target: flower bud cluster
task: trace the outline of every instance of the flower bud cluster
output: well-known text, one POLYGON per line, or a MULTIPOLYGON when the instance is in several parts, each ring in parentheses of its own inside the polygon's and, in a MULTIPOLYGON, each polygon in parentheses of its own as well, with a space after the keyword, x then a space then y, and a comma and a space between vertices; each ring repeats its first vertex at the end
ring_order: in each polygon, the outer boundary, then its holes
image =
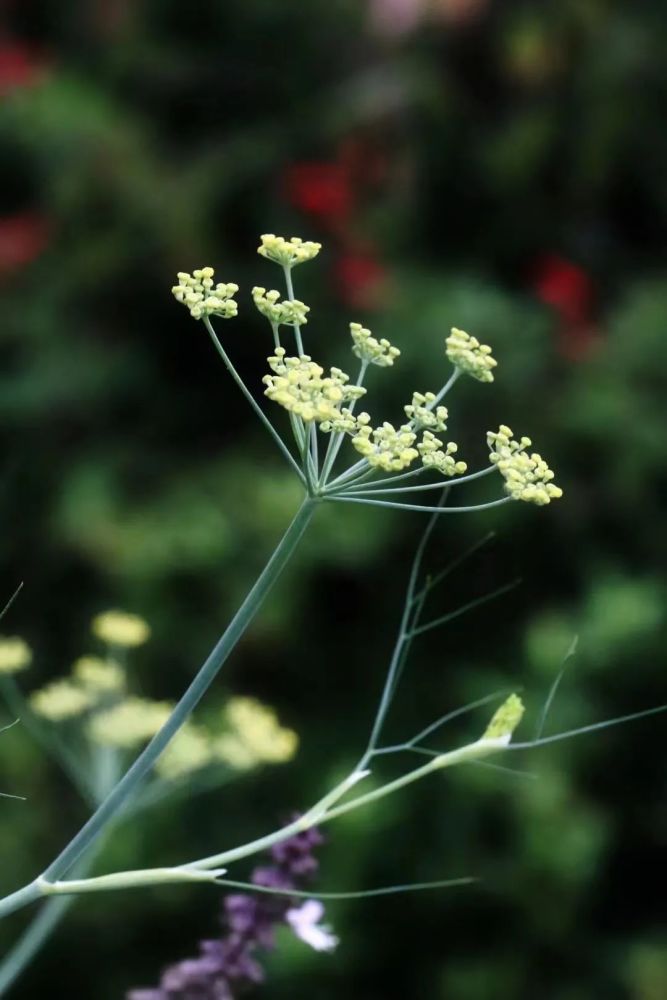
POLYGON ((449 442, 443 451, 443 442, 433 435, 431 431, 425 430, 421 441, 417 446, 423 465, 427 468, 432 468, 449 477, 465 473, 467 469, 466 462, 458 461, 453 457, 459 448, 455 442, 449 442))
POLYGON ((412 398, 412 402, 403 406, 406 415, 416 429, 426 428, 443 433, 447 428, 446 421, 448 417, 448 409, 444 406, 433 407, 432 405, 436 398, 435 394, 431 392, 424 393, 414 392, 412 398))
POLYGON ((251 290, 254 303, 259 312, 267 318, 272 324, 277 326, 282 325, 299 326, 307 323, 307 314, 311 308, 299 300, 287 300, 280 302, 280 293, 275 290, 266 291, 263 287, 256 286, 251 290))
POLYGON ((285 348, 277 348, 274 355, 267 359, 274 374, 264 376, 263 381, 266 386, 264 395, 306 421, 327 422, 337 420, 343 403, 360 398, 365 394, 365 389, 349 384, 349 376, 337 368, 331 368, 329 376, 325 376, 323 368, 306 355, 295 357, 286 357, 285 348))
POLYGON ((553 483, 554 473, 538 453, 528 453, 526 449, 531 447, 532 441, 527 436, 515 441, 511 428, 502 424, 497 432, 487 432, 487 441, 490 451, 490 461, 497 466, 505 480, 505 490, 513 499, 526 501, 542 506, 563 495, 563 491, 553 483))
POLYGON ((363 327, 358 323, 350 323, 350 332, 354 343, 353 350, 354 355, 364 361, 382 367, 392 366, 396 358, 400 356, 400 350, 392 346, 386 338, 377 339, 371 335, 371 331, 363 327))
POLYGON ((357 433, 352 439, 353 446, 368 462, 370 466, 387 472, 400 471, 407 468, 420 455, 414 446, 416 435, 409 425, 403 425, 397 429, 390 422, 384 422, 380 427, 372 428, 367 424, 359 426, 357 433))
POLYGON ((186 272, 177 272, 178 284, 172 287, 174 297, 188 308, 193 318, 200 319, 205 316, 215 315, 224 318, 231 318, 237 315, 238 307, 232 296, 238 291, 238 286, 234 283, 214 283, 214 269, 209 267, 194 270, 192 275, 186 272))
POLYGON ((260 237, 261 243, 257 252, 264 257, 286 267, 291 267, 312 259, 320 252, 321 244, 310 241, 305 241, 297 237, 293 237, 289 239, 271 234, 265 234, 260 237))
POLYGON ((492 356, 492 349, 488 345, 480 344, 476 338, 463 331, 453 327, 450 335, 446 341, 446 353, 449 360, 462 371, 482 382, 489 383, 494 380, 492 370, 498 363, 492 356))
POLYGON ((349 408, 343 407, 339 412, 337 416, 330 420, 323 421, 320 425, 320 429, 326 433, 344 433, 354 435, 364 426, 370 422, 370 415, 364 412, 354 415, 349 408))
POLYGON ((511 694, 494 714, 482 737, 483 740, 496 740, 505 738, 509 744, 511 736, 523 717, 525 709, 521 698, 515 694, 511 694))

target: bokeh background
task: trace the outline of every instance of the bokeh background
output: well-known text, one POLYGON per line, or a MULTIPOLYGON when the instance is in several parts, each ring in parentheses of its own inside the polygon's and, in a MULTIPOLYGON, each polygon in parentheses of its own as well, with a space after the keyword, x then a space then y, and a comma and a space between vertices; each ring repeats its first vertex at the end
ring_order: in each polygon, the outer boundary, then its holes
MULTIPOLYGON (((319 360, 345 366, 348 321, 357 319, 402 348, 401 364, 373 378, 374 409, 392 416, 415 388, 431 388, 448 327, 456 324, 492 344, 500 367, 493 387, 460 382, 450 408, 454 435, 472 463, 483 458, 483 433, 501 420, 532 437, 556 469, 566 498, 544 511, 516 505, 441 524, 429 560, 437 569, 492 528, 498 536, 454 575, 433 602, 440 614, 520 575, 521 587, 417 643, 389 729, 399 739, 442 712, 502 686, 524 686, 527 738, 573 634, 580 642, 549 721, 553 732, 665 702, 665 463, 667 288, 664 277, 667 200, 665 10, 658 1, 630 5, 614 0, 326 0, 87 1, 7 0, 0 29, 0 285, 3 295, 0 378, 2 580, 5 597, 26 581, 2 628, 27 637, 36 654, 24 691, 61 675, 91 644, 87 622, 104 607, 121 606, 146 617, 154 639, 131 659, 136 689, 157 698, 177 697, 215 640, 291 517, 299 492, 214 355, 205 333, 169 295, 174 273, 208 263, 241 286, 241 318, 223 327, 227 347, 257 392, 270 340, 247 292, 278 277, 254 251, 261 231, 321 240, 321 257, 296 272, 297 293, 313 307, 307 342, 319 360)), ((285 938, 270 959, 258 997, 591 1000, 658 1000, 667 990, 667 939, 661 871, 667 832, 664 723, 660 716, 528 753, 521 763, 539 776, 532 781, 471 768, 444 775, 329 828, 319 885, 343 889, 474 874, 484 879, 478 887, 329 906, 342 945, 333 957, 315 955, 285 938)), ((234 692, 260 697, 301 735, 295 762, 163 803, 139 821, 118 827, 96 870, 180 861, 266 831, 319 794, 353 762, 365 739, 393 637, 421 515, 341 507, 322 510, 301 550, 208 697, 208 713, 234 692)), ((12 995, 121 998, 130 986, 154 984, 163 965, 193 953, 198 937, 215 933, 219 903, 210 891, 164 891, 79 900, 12 995)), ((8 892, 47 862, 82 822, 87 810, 48 756, 19 725, 1 739, 0 788, 28 798, 0 804, 1 888, 8 892)), ((484 712, 441 735, 443 747, 484 727, 484 712)), ((0 941, 8 948, 31 914, 3 922, 0 941)))

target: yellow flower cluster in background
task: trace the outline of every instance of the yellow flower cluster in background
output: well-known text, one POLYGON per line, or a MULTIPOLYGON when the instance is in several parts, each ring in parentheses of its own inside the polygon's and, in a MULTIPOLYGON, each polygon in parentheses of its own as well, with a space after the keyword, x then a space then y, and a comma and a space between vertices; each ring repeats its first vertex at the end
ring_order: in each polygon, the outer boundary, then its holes
POLYGON ((255 699, 246 697, 233 697, 228 703, 223 714, 223 731, 218 733, 214 727, 206 727, 189 722, 178 733, 158 760, 156 770, 164 779, 174 779, 211 764, 223 764, 234 770, 247 770, 265 764, 278 764, 291 760, 297 751, 298 738, 295 732, 282 726, 273 710, 255 699))
MULTIPOLYGON (((57 679, 30 694, 29 703, 34 713, 54 724, 77 721, 81 732, 92 743, 122 752, 136 749, 147 742, 161 729, 173 710, 173 704, 127 693, 127 670, 113 658, 85 655, 75 661, 68 676, 57 679)), ((299 740, 293 731, 282 726, 273 710, 252 698, 233 697, 217 724, 206 726, 189 721, 179 731, 158 760, 155 772, 163 779, 174 780, 211 765, 225 766, 234 770, 246 770, 260 765, 285 762, 294 757, 299 740)), ((115 609, 98 615, 91 622, 91 633, 111 647, 133 648, 147 642, 151 628, 142 617, 115 609)), ((30 650, 22 639, 0 639, 0 672, 22 670, 31 660, 30 650)))
POLYGON ((97 616, 93 620, 91 628, 93 635, 110 645, 115 645, 130 648, 142 645, 150 638, 151 630, 146 621, 137 615, 117 610, 110 610, 97 616))
POLYGON ((32 661, 32 651, 26 642, 21 637, 0 637, 0 674, 7 674, 19 672, 27 668, 32 661))

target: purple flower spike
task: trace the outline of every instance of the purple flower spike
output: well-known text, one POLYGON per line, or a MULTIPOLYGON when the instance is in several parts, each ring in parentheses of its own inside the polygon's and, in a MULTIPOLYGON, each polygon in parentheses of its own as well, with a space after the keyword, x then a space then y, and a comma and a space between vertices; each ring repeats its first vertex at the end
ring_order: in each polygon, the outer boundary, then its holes
POLYGON ((272 847, 270 853, 273 864, 259 866, 252 871, 251 880, 258 887, 278 890, 286 895, 235 893, 224 897, 222 917, 224 932, 220 938, 201 941, 199 957, 185 960, 166 969, 157 988, 134 990, 127 993, 127 1000, 231 1000, 264 979, 264 971, 256 956, 258 949, 269 950, 274 946, 275 926, 287 924, 297 936, 318 950, 329 951, 337 945, 337 939, 321 921, 323 914, 323 904, 311 899, 298 907, 296 898, 289 895, 290 891, 297 891, 319 868, 312 851, 321 845, 324 839, 317 829, 313 828, 299 833, 272 847))

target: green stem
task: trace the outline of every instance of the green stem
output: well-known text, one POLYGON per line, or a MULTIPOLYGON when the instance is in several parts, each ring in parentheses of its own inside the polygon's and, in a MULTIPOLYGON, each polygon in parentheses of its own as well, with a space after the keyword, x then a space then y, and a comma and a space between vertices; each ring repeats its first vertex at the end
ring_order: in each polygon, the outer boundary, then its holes
POLYGON ((437 481, 415 486, 394 487, 388 489, 382 488, 385 481, 379 481, 377 485, 357 486, 344 491, 345 495, 364 496, 370 496, 399 493, 412 493, 426 491, 439 488, 461 485, 488 475, 496 470, 496 466, 491 466, 480 471, 466 475, 446 480, 437 481))
MULTIPOLYGON (((209 688, 222 666, 256 614, 284 567, 295 550, 314 513, 316 502, 307 496, 267 564, 229 625, 164 725, 152 739, 123 777, 78 833, 43 873, 43 879, 53 881, 64 875, 81 854, 96 840, 124 806, 151 769, 154 763, 209 688)), ((0 917, 19 909, 38 898, 44 892, 38 879, 0 901, 0 917)))
POLYGON ((439 507, 376 500, 353 497, 327 495, 324 499, 334 502, 346 502, 371 505, 384 508, 434 513, 466 513, 484 510, 502 505, 511 502, 513 498, 509 496, 482 504, 470 506, 444 507, 439 507))
MULTIPOLYGON (((4 996, 41 949, 74 902, 74 897, 63 897, 46 901, 17 942, 3 957, 0 967, 0 997, 4 996)), ((91 867, 102 843, 98 841, 95 847, 77 867, 76 874, 84 878, 91 867)))
MULTIPOLYGON (((286 284, 287 292, 287 296, 290 301, 295 301, 291 272, 291 267, 285 265, 283 268, 286 284)), ((304 349, 300 331, 300 325, 294 324, 293 326, 297 350, 299 356, 304 355, 304 349)))
POLYGON ((263 411, 247 388, 224 349, 212 326, 209 317, 205 315, 204 322, 215 347, 232 377, 254 411, 268 431, 302 482, 304 481, 303 475, 297 463, 280 436, 266 416, 263 411))

